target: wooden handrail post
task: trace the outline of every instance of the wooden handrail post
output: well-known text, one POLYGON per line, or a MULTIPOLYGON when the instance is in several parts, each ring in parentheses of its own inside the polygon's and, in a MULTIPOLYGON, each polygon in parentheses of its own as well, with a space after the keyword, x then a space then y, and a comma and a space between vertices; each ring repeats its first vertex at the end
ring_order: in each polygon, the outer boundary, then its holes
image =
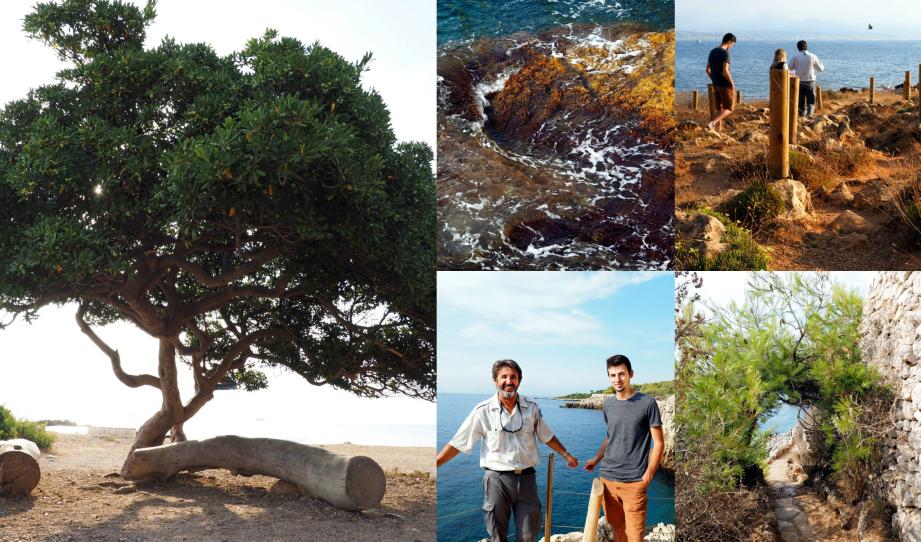
POLYGON ((698 109, 699 93, 697 90, 693 90, 695 91, 692 91, 691 108, 693 111, 697 111, 698 109))
POLYGON ((600 516, 601 506, 601 502, 603 494, 603 484, 600 478, 594 478, 591 489, 584 531, 583 532, 582 542, 596 542, 597 527, 600 516))
POLYGON ((822 87, 818 86, 816 88, 816 111, 821 111, 823 108, 823 100, 822 87))
POLYGON ((736 93, 736 103, 737 105, 741 105, 742 103, 742 94, 741 90, 737 90, 736 93))
POLYGON ((911 77, 911 72, 906 70, 905 74, 905 78, 903 91, 905 100, 910 100, 911 96, 911 85, 910 81, 911 77))
POLYGON ((799 89, 800 78, 791 74, 789 77, 789 134, 788 141, 790 145, 795 145, 798 127, 798 111, 799 89))
POLYGON ((769 109, 770 113, 769 128, 769 149, 768 160, 770 173, 773 179, 785 179, 789 177, 789 157, 788 153, 789 135, 789 83, 788 70, 782 69, 780 70, 770 70, 770 86, 769 109))
POLYGON ((708 93, 709 115, 709 119, 712 121, 715 117, 717 113, 716 108, 716 98, 715 89, 713 84, 708 84, 708 93))
POLYGON ((552 503, 553 481, 554 452, 549 454, 548 466, 547 485, 546 507, 545 524, 545 532, 544 541, 549 542, 551 537, 552 527, 552 503))

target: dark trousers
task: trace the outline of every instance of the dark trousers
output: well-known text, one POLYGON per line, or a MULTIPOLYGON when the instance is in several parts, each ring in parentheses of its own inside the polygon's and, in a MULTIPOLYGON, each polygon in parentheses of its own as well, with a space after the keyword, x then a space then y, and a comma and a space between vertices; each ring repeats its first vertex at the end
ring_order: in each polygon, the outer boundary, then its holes
POLYGON ((484 497, 483 509, 485 526, 493 542, 508 542, 508 529, 510 516, 513 512, 517 534, 517 542, 535 542, 540 532, 541 512, 536 480, 536 475, 533 470, 527 473, 518 474, 485 470, 483 481, 484 497))
POLYGON ((800 117, 811 117, 814 113, 816 101, 816 85, 815 81, 801 81, 799 84, 799 96, 798 111, 800 117))

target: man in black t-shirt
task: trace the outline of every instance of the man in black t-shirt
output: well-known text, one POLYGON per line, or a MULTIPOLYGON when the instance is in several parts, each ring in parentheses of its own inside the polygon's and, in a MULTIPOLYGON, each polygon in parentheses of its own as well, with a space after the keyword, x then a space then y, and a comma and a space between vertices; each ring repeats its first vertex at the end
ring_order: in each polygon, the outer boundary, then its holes
POLYGON ((710 131, 718 131, 721 127, 721 122, 732 113, 734 104, 734 85, 730 70, 730 60, 729 51, 736 42, 736 37, 731 33, 726 33, 723 38, 721 45, 710 52, 706 69, 706 73, 711 79, 716 97, 716 116, 706 125, 710 131))

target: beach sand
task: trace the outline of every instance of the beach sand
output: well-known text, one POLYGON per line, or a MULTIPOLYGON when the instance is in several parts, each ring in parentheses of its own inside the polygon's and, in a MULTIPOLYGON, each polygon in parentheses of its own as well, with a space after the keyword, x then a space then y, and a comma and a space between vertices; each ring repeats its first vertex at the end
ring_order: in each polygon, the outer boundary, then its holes
POLYGON ((322 446, 343 455, 366 455, 375 459, 387 473, 387 490, 380 508, 360 513, 343 511, 314 498, 268 494, 276 479, 264 476, 241 477, 220 469, 181 474, 168 483, 131 484, 116 475, 132 444, 129 438, 106 436, 60 435, 52 448, 41 460, 42 480, 29 497, 0 498, 0 541, 243 541, 332 540, 431 541, 435 539, 435 509, 434 448, 389 447, 346 444, 322 446))

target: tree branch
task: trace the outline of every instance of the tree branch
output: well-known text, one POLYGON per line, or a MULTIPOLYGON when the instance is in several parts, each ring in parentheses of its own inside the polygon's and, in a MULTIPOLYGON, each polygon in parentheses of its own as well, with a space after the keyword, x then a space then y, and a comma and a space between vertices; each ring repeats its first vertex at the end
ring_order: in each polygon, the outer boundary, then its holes
POLYGON ((149 374, 133 375, 126 373, 121 366, 120 356, 118 352, 107 345, 90 327, 84 318, 87 308, 87 304, 81 304, 76 314, 76 319, 81 331, 89 337, 97 347, 105 353, 110 359, 113 371, 118 379, 127 386, 134 388, 147 385, 160 389, 161 387, 160 379, 149 374))

